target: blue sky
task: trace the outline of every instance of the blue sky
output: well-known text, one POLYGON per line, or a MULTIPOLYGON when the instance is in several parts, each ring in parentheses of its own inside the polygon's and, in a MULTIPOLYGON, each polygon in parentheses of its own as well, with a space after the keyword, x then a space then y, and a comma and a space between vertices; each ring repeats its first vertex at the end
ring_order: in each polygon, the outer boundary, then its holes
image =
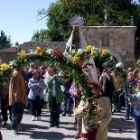
POLYGON ((136 2, 138 2, 138 0, 133 0, 136 2))
POLYGON ((38 21, 37 14, 38 10, 42 9, 43 8, 48 8, 49 4, 56 1, 57 0, 0 0, 0 30, 2 30, 7 34, 5 35, 10 35, 13 44, 17 41, 20 43, 22 43, 30 40, 34 32, 37 30, 46 28, 46 23, 45 19, 40 21, 38 21))

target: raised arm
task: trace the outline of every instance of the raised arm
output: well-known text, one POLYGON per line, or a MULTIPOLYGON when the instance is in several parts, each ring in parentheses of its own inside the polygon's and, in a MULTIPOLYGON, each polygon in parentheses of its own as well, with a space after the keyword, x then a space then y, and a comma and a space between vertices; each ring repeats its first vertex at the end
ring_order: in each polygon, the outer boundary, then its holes
POLYGON ((38 83, 34 83, 32 79, 29 79, 28 87, 31 89, 38 87, 39 84, 38 83))

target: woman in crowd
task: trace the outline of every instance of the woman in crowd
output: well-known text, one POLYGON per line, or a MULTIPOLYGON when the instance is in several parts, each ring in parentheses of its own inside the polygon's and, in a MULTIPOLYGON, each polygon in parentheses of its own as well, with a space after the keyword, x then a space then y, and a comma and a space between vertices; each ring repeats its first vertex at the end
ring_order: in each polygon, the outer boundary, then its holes
MULTIPOLYGON (((134 91, 133 91, 137 86, 137 79, 136 81, 134 72, 129 72, 127 76, 128 91, 127 96, 127 97, 132 94, 133 94, 134 91)), ((129 98, 125 98, 127 99, 126 110, 126 120, 129 120, 131 118, 129 117, 133 115, 133 107, 128 99, 129 98)))
POLYGON ((32 120, 32 121, 36 120, 36 116, 37 118, 37 120, 41 120, 41 116, 42 104, 44 96, 43 95, 43 91, 45 87, 44 79, 40 78, 40 77, 39 73, 37 69, 34 69, 32 73, 32 78, 29 79, 28 88, 29 86, 29 93, 28 97, 30 101, 30 105, 32 114, 33 115, 32 120))
POLYGON ((56 126, 58 129, 59 127, 60 120, 59 122, 60 114, 60 106, 63 100, 63 93, 61 89, 61 85, 63 85, 64 84, 61 78, 58 76, 55 68, 49 67, 48 70, 49 77, 48 75, 45 79, 45 83, 47 84, 46 93, 44 99, 45 101, 49 103, 50 113, 50 127, 56 126))
POLYGON ((75 111, 75 116, 78 117, 82 116, 82 135, 85 140, 107 140, 107 137, 108 125, 111 120, 111 107, 109 98, 102 96, 100 87, 99 85, 94 83, 90 83, 96 94, 96 96, 94 100, 97 104, 98 105, 96 110, 96 114, 97 115, 93 116, 94 121, 93 128, 91 131, 86 131, 85 127, 86 125, 86 123, 84 123, 88 120, 85 120, 84 115, 83 115, 85 111, 89 108, 89 103, 82 100, 81 101, 78 107, 75 111))
POLYGON ((133 108, 132 112, 134 120, 135 127, 136 131, 136 135, 137 139, 135 140, 140 140, 140 78, 137 83, 138 91, 138 93, 136 94, 129 94, 130 100, 131 103, 133 108))

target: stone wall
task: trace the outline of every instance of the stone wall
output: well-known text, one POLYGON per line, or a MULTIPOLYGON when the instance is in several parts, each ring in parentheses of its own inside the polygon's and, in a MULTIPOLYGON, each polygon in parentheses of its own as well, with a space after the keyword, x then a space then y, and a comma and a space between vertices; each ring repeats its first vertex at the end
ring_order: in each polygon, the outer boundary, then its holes
POLYGON ((135 35, 136 27, 134 26, 87 26, 83 27, 83 33, 88 44, 94 45, 95 46, 99 48, 106 48, 121 61, 124 62, 125 67, 130 67, 128 66, 134 67, 135 65, 134 49, 135 43, 135 35))
MULTIPOLYGON (((13 60, 13 59, 17 57, 17 53, 18 53, 16 48, 14 47, 9 48, 0 50, 0 60, 4 61, 2 62, 7 62, 8 64, 8 62, 13 60)), ((40 47, 44 50, 46 50, 48 48, 57 49, 59 51, 63 52, 65 50, 65 46, 66 42, 53 42, 47 41, 49 42, 44 42, 39 44, 40 47)), ((35 50, 38 45, 37 42, 31 41, 27 41, 29 42, 26 42, 20 45, 21 49, 21 50, 25 50, 27 52, 31 50, 35 50)))

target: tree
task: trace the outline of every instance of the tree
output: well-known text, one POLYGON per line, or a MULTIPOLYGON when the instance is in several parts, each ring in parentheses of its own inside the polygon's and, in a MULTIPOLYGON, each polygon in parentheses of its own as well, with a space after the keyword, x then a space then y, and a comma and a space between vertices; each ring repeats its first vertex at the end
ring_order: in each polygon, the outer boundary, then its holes
POLYGON ((10 37, 8 37, 6 36, 4 31, 1 31, 0 34, 0 49, 8 48, 11 47, 11 42, 10 37))
POLYGON ((49 40, 49 38, 47 34, 48 34, 47 31, 48 30, 39 30, 41 31, 36 31, 32 37, 32 39, 33 41, 42 42, 49 40))
POLYGON ((39 15, 43 14, 42 17, 47 17, 47 28, 48 26, 47 32, 46 32, 49 39, 53 41, 61 41, 65 40, 69 37, 71 29, 69 24, 68 22, 70 18, 76 15, 78 15, 82 16, 85 20, 87 26, 90 26, 103 25, 104 17, 104 9, 108 10, 109 16, 109 25, 122 25, 120 26, 126 25, 130 25, 130 21, 132 14, 134 17, 136 22, 134 23, 137 23, 137 21, 140 17, 140 6, 131 0, 85 0, 57 0, 57 2, 56 3, 52 3, 47 11, 42 10, 42 12, 40 11, 39 15))

